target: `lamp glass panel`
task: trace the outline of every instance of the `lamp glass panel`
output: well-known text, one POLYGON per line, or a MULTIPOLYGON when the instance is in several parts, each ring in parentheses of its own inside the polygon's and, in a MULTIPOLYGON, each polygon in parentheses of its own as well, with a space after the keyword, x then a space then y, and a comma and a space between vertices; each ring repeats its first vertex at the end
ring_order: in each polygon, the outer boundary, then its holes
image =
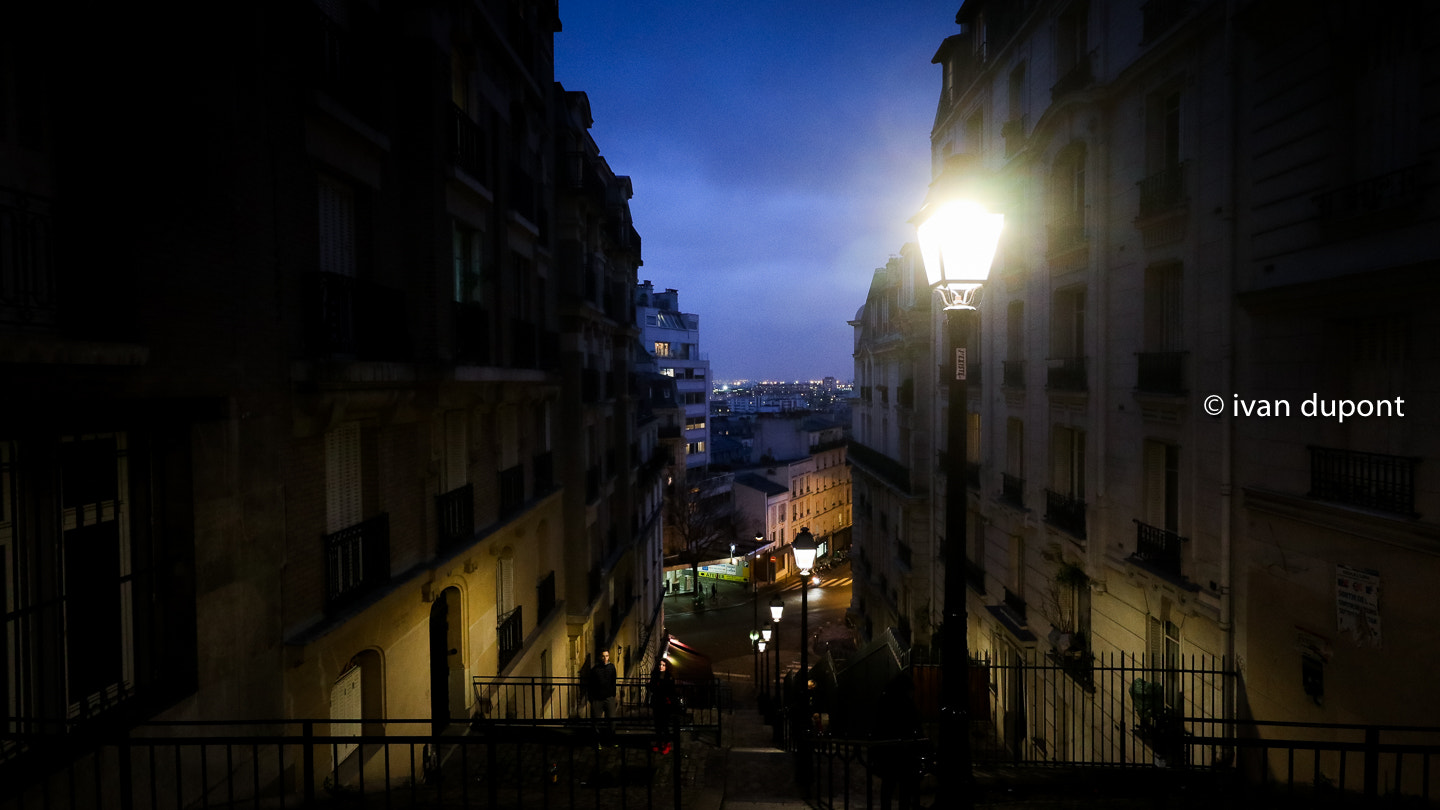
POLYGON ((917 227, 917 234, 929 284, 933 287, 972 287, 982 284, 988 279, 1004 220, 1004 215, 989 212, 977 202, 954 200, 941 205, 917 227))

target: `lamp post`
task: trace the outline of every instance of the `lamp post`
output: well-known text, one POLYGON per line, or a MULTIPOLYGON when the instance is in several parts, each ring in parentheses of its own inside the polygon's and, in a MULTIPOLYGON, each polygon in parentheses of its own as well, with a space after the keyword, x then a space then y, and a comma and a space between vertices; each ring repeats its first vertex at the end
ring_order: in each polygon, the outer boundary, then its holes
POLYGON ((808 600, 809 580, 818 548, 818 544, 807 527, 802 527, 792 546, 796 564, 801 574, 802 607, 800 616, 801 622, 801 659, 800 663, 801 677, 808 681, 808 600))
POLYGON ((759 636, 758 630, 752 625, 752 629, 749 631, 748 636, 752 646, 752 656, 754 660, 754 674, 757 693, 761 684, 759 665, 760 661, 757 643, 759 636))
POLYGON ((973 807, 973 765, 969 736, 968 702, 969 660, 966 590, 968 488, 966 482, 967 446, 967 362, 965 340, 974 323, 974 295, 987 280, 1003 224, 1003 215, 989 212, 980 202, 965 197, 963 184, 977 180, 972 156, 956 155, 932 185, 925 205, 914 220, 929 284, 945 300, 945 327, 951 354, 943 367, 949 367, 946 465, 944 614, 941 644, 942 664, 939 769, 943 795, 954 796, 962 808, 973 807))
POLYGON ((783 603, 778 594, 772 598, 769 606, 773 622, 777 633, 776 640, 775 671, 774 675, 775 683, 775 694, 780 695, 780 660, 778 640, 778 628, 784 607, 783 603))

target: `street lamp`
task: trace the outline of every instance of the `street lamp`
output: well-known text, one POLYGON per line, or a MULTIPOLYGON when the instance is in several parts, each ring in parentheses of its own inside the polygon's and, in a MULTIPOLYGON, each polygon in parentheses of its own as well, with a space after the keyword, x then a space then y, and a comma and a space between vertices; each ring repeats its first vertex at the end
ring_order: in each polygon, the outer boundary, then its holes
POLYGON ((759 654, 757 644, 759 636, 758 630, 752 628, 748 633, 748 637, 752 645, 752 653, 754 660, 754 668, 756 688, 759 689, 759 654))
POLYGON ((945 327, 950 348, 949 410, 946 464, 944 613, 941 644, 942 663, 939 769, 942 781, 958 780, 958 784, 941 785, 945 795, 955 796, 963 808, 973 807, 973 766, 969 736, 968 703, 969 658, 965 568, 967 564, 967 376, 966 337, 974 325, 975 294, 988 278, 1003 225, 1004 215, 989 212, 974 196, 979 175, 972 156, 953 155, 931 188, 923 209, 914 219, 928 281, 945 303, 945 327))
MULTIPOLYGON (((778 634, 778 626, 784 607, 783 603, 778 594, 772 598, 769 606, 775 628, 778 634)), ((780 668, 781 670, 779 647, 777 634, 775 649, 775 670, 774 674, 775 684, 775 695, 781 695, 780 682, 780 668)))

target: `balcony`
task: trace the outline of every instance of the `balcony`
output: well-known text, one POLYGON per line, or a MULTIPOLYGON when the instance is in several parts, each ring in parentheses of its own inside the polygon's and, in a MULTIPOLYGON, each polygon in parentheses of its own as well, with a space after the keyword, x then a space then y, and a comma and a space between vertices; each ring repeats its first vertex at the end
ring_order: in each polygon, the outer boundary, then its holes
POLYGON ((371 43, 375 38, 357 34, 368 27, 358 17, 352 20, 350 27, 342 27, 318 8, 311 7, 313 25, 311 32, 313 49, 310 54, 311 68, 316 86, 372 127, 378 119, 379 101, 382 97, 375 65, 383 64, 371 43))
POLYGON ((1390 211, 1414 207, 1423 199, 1426 186, 1427 164, 1421 163, 1382 174, 1316 195, 1314 199, 1319 217, 1324 221, 1334 223, 1356 220, 1390 211))
POLYGON ((1004 360, 1002 364, 1002 386, 1021 389, 1025 388, 1025 360, 1004 360))
POLYGON ((474 484, 467 484, 435 497, 437 524, 437 547, 443 551, 464 543, 474 536, 474 484))
POLYGON ((359 360, 402 361, 411 356, 406 314, 405 295, 402 290, 385 287, 347 275, 327 272, 312 272, 305 279, 305 306, 308 343, 312 353, 321 357, 345 357, 359 360))
POLYGON ((1187 352, 1149 352, 1137 354, 1138 368, 1136 389, 1140 392, 1173 395, 1182 395, 1186 393, 1185 376, 1185 359, 1187 352))
POLYGON ((1176 25, 1187 13, 1191 4, 1188 0, 1149 0, 1142 4, 1142 44, 1151 43, 1176 25))
POLYGON ((1006 473, 1002 473, 1002 487, 1000 495, 1000 501, 1019 508, 1024 508, 1024 499, 1025 479, 1006 473))
POLYGON ((1394 513, 1406 517, 1414 517, 1415 468, 1420 459, 1416 458, 1310 446, 1311 485, 1307 496, 1311 498, 1394 513))
POLYGON ((1022 595, 1014 592, 1008 587, 1004 589, 1003 600, 1003 604, 1018 622, 1022 625, 1028 624, 1027 609, 1027 605, 1022 595))
POLYGON ((478 303, 457 303, 453 303, 454 329, 454 346, 453 355, 456 362, 468 365, 489 365, 491 360, 490 320, 488 311, 478 303))
POLYGON ((497 626, 498 662, 498 669, 503 670, 518 654, 523 646, 523 639, 522 606, 517 606, 500 620, 497 626))
POLYGON ((1138 219, 1145 219, 1183 208, 1188 201, 1184 181, 1187 162, 1182 162, 1163 169, 1137 182, 1140 192, 1138 219))
POLYGON ((492 151, 490 146, 488 134, 462 109, 455 105, 452 109, 451 143, 452 161, 472 178, 486 187, 493 187, 490 156, 492 151))
POLYGON ((1057 217, 1046 225, 1047 239, 1047 254, 1052 257, 1083 248, 1086 244, 1085 224, 1083 211, 1078 210, 1067 212, 1057 217))
POLYGON ((554 457, 552 452, 547 451, 536 455, 532 457, 532 465, 533 491, 537 497, 552 490, 555 486, 554 471, 554 457))
POLYGON ((1078 58, 1052 87, 1052 102, 1057 102, 1063 97, 1083 89, 1093 83, 1093 73, 1089 53, 1078 58))
POLYGON ((983 595, 986 593, 985 582, 985 572, 983 566, 971 560, 966 560, 966 576, 969 586, 978 594, 983 595))
POLYGON ((1086 502, 1051 490, 1046 489, 1047 507, 1045 517, 1046 522, 1082 540, 1086 538, 1086 502))
POLYGON ((1182 548, 1187 539, 1174 532, 1155 527, 1135 519, 1137 530, 1136 550, 1131 556, 1132 560, 1161 575, 1173 580, 1183 580, 1182 567, 1182 548))
POLYGON ((1086 357, 1068 357, 1049 360, 1047 371, 1047 389, 1054 391, 1083 392, 1088 390, 1086 367, 1086 357))
POLYGON ((901 492, 910 493, 910 481, 909 468, 878 451, 853 441, 848 445, 847 458, 864 468, 901 492))
POLYGON ((500 498, 499 509, 499 517, 502 521, 514 516, 522 510, 525 501, 524 482, 524 466, 519 464, 498 473, 498 482, 500 498))
POLYGON ((55 273, 53 258, 53 240, 54 228, 50 200, 0 187, 0 326, 27 329, 52 326, 56 322, 55 273))
POLYGON ((328 535, 324 539, 326 562, 327 606, 333 610, 350 602, 389 580, 390 568, 388 513, 381 514, 328 535))

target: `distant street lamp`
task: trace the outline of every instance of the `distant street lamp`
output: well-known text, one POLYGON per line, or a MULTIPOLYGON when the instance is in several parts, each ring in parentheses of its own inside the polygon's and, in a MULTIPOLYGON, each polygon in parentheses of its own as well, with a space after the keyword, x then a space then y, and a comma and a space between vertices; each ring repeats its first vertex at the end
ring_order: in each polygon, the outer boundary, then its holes
POLYGON ((802 527, 792 546, 795 563, 801 574, 801 590, 802 594, 800 643, 801 647, 798 711, 802 712, 799 718, 802 724, 798 742, 800 756, 798 760, 798 776, 803 784, 808 784, 811 764, 809 760, 808 735, 811 724, 808 654, 809 645, 808 626, 808 600, 809 580, 819 546, 807 527, 802 527))
MULTIPOLYGON (((773 622, 778 634, 778 627, 784 607, 783 603, 778 594, 772 598, 769 606, 773 622)), ((780 671, 781 667, 778 640, 777 634, 775 649, 775 670, 774 674, 775 684, 775 693, 777 696, 781 694, 780 683, 780 671)), ((775 728, 778 730, 778 723, 775 728)))
POLYGON ((759 636, 758 630, 753 627, 747 635, 752 646, 752 656, 754 660, 755 683, 758 691, 760 683, 759 662, 759 653, 757 643, 759 636))
POLYGON ((942 296, 950 357, 943 367, 949 367, 946 473, 944 614, 941 644, 942 665, 939 768, 943 795, 953 796, 961 808, 973 807, 973 764, 969 736, 968 703, 969 660, 966 582, 968 497, 967 492, 967 374, 966 339, 975 321, 974 295, 987 280, 1003 226, 1004 215, 990 212, 973 196, 978 175, 971 156, 954 155, 932 185, 923 209, 914 219, 929 285, 942 296))

